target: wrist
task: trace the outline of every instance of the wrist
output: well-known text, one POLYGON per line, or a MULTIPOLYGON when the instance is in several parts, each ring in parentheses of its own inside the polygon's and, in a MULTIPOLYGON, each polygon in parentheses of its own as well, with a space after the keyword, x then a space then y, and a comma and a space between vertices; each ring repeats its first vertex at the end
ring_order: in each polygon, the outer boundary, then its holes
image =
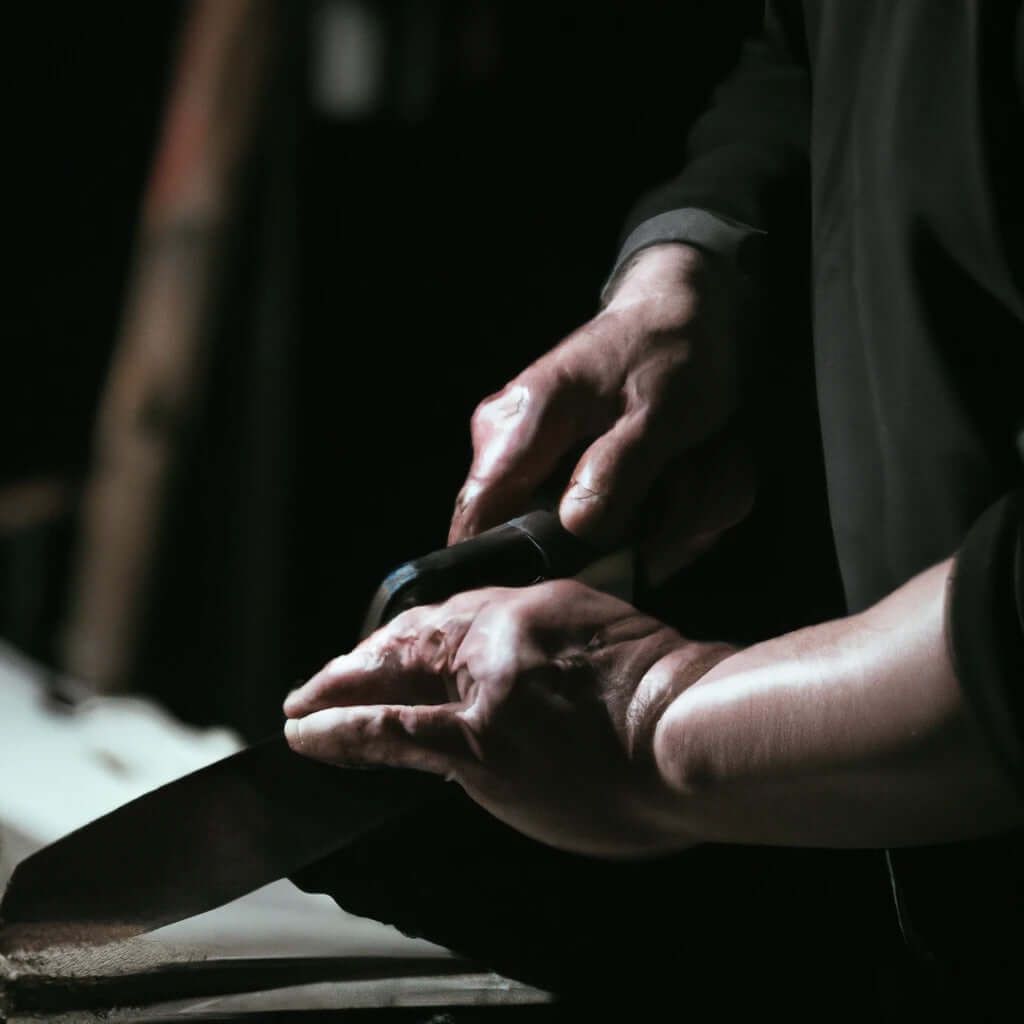
POLYGON ((672 771, 678 764, 678 759, 665 759, 658 750, 664 743, 664 722, 685 692, 707 672, 734 652, 735 648, 725 644, 699 644, 681 641, 679 645, 661 658, 646 672, 635 692, 627 718, 630 724, 630 755, 644 782, 645 799, 640 804, 643 808, 641 819, 650 836, 650 850, 664 852, 681 849, 701 841, 701 837, 693 830, 686 786, 673 776, 672 771))
POLYGON ((738 648, 728 643, 697 643, 684 640, 661 658, 646 672, 636 691, 630 717, 636 726, 633 738, 634 751, 642 747, 642 758, 658 764, 657 743, 663 719, 677 700, 718 665, 738 652, 738 648))
POLYGON ((706 270, 709 258, 702 250, 686 243, 669 242, 653 245, 638 251, 623 264, 605 290, 603 310, 619 310, 642 303, 657 303, 677 298, 680 292, 693 289, 706 270))

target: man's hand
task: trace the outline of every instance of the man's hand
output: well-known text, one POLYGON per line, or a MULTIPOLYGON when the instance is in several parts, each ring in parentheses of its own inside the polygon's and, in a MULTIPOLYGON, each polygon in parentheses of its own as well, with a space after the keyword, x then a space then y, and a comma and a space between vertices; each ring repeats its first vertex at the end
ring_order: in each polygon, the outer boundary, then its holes
POLYGON ((671 244, 644 249, 624 273, 607 308, 478 406, 472 421, 473 463, 456 503, 448 541, 460 541, 524 510, 537 490, 569 453, 588 443, 558 507, 565 528, 596 543, 610 546, 631 533, 655 582, 688 563, 749 512, 753 498, 753 474, 740 441, 723 430, 738 407, 736 320, 740 300, 732 273, 687 245, 671 244))
POLYGON ((662 712, 688 685, 733 650, 725 645, 687 643, 674 631, 624 603, 572 581, 558 581, 521 589, 487 589, 462 594, 441 605, 410 609, 347 654, 334 660, 286 700, 286 737, 297 752, 332 762, 399 765, 454 778, 485 809, 527 835, 564 849, 610 857, 652 854, 689 846, 690 838, 681 832, 676 796, 659 778, 653 754, 654 734, 662 712), (673 672, 658 667, 671 653, 673 672))
POLYGON ((288 697, 286 736, 298 752, 330 761, 406 766, 452 777, 489 812, 532 838, 570 850, 609 858, 661 853, 703 841, 811 846, 876 847, 956 841, 1020 826, 1024 814, 1019 797, 996 762, 956 679, 944 636, 945 607, 950 560, 919 575, 869 610, 736 651, 725 645, 691 643, 628 605, 573 581, 468 592, 438 606, 410 609, 288 697))

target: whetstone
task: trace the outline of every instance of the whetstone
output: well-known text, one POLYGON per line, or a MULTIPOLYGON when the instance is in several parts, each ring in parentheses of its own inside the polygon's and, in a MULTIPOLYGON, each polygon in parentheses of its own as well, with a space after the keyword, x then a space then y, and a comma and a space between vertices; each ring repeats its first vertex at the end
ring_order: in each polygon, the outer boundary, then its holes
MULTIPOLYGON (((29 1013, 101 1012, 179 1000, 269 991, 330 983, 407 982, 411 980, 465 977, 475 971, 471 964, 448 957, 409 956, 275 957, 197 959, 187 950, 177 950, 141 938, 88 949, 73 944, 22 956, 0 956, 0 1011, 5 1016, 29 1013)), ((510 987, 533 993, 525 986, 509 983, 510 987)))

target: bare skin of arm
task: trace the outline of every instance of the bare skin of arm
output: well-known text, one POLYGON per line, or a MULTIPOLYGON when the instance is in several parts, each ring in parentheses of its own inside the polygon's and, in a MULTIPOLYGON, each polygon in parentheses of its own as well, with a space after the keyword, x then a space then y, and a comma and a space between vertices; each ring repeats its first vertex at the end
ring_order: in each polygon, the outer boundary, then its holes
POLYGON ((932 567, 862 614, 805 629, 743 650, 709 672, 675 702, 658 723, 655 741, 656 760, 706 839, 794 845, 884 846, 951 841, 994 833, 1024 820, 1020 799, 993 760, 956 679, 945 636, 945 607, 953 560, 932 567))
POLYGON ((694 643, 622 602, 568 580, 517 590, 482 590, 463 594, 442 605, 411 610, 317 674, 285 702, 287 739, 298 752, 333 762, 392 764, 436 773, 454 779, 484 808, 521 831, 551 845, 604 857, 644 857, 707 841, 848 847, 901 845, 968 838, 997 832, 1022 821, 1019 799, 994 765, 957 684, 944 639, 945 601, 951 562, 927 570, 868 611, 738 650, 725 645, 694 643))

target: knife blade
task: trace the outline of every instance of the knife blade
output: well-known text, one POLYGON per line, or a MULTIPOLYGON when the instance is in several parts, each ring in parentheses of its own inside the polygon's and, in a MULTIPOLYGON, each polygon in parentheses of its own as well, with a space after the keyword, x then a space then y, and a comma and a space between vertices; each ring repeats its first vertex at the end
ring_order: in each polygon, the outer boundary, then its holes
MULTIPOLYGON (((68 943, 95 945, 136 935, 214 908, 312 864, 386 822, 449 792, 448 784, 434 776, 402 769, 356 769, 328 765, 294 754, 279 734, 154 790, 93 821, 24 859, 14 870, 0 904, 0 951, 21 951, 68 943)), ((367 633, 409 606, 443 599, 462 590, 485 585, 524 585, 557 576, 574 575, 595 560, 596 552, 562 529, 555 514, 540 510, 407 564, 388 575, 375 596, 363 627, 367 633)))
POLYGON ((16 866, 0 904, 0 948, 21 950, 71 942, 91 945, 126 938, 219 906, 311 863, 406 810, 441 795, 446 783, 434 776, 395 769, 368 771, 327 765, 293 753, 282 736, 275 736, 147 793, 41 849, 16 866))

